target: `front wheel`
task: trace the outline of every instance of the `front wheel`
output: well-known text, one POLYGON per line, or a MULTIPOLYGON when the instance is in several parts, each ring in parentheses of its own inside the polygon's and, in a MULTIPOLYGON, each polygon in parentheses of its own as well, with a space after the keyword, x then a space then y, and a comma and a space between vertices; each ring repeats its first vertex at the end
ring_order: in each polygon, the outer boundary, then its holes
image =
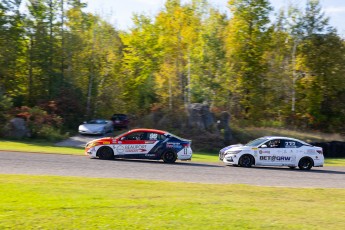
POLYGON ((176 161, 177 157, 175 153, 170 151, 166 152, 165 152, 162 157, 163 161, 166 163, 174 163, 176 161))
POLYGON ((302 158, 299 162, 298 167, 300 168, 298 169, 305 170, 310 170, 312 168, 313 164, 312 160, 307 158, 302 158))
POLYGON ((114 158, 114 153, 112 149, 109 147, 105 146, 98 149, 97 154, 100 159, 109 160, 115 159, 114 158))
POLYGON ((243 167, 251 167, 254 163, 253 157, 250 155, 243 155, 239 160, 239 165, 243 167))

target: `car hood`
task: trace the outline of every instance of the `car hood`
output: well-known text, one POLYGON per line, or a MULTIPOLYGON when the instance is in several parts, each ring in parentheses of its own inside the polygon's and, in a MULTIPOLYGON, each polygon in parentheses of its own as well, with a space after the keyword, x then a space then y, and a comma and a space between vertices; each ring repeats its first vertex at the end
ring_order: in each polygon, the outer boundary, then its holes
POLYGON ((235 146, 224 151, 227 152, 231 151, 235 151, 242 150, 240 151, 247 150, 256 150, 259 148, 249 146, 240 145, 236 146, 235 146))
POLYGON ((105 124, 82 124, 84 125, 80 125, 79 128, 80 129, 86 129, 92 131, 96 131, 101 129, 105 127, 105 124))
POLYGON ((234 144, 236 145, 231 145, 223 148, 223 149, 220 150, 220 152, 224 152, 233 148, 235 148, 243 146, 242 144, 234 144))
POLYGON ((114 138, 110 137, 102 137, 104 138, 95 139, 91 141, 89 141, 86 145, 86 146, 91 143, 96 142, 103 144, 113 144, 114 142, 114 138))

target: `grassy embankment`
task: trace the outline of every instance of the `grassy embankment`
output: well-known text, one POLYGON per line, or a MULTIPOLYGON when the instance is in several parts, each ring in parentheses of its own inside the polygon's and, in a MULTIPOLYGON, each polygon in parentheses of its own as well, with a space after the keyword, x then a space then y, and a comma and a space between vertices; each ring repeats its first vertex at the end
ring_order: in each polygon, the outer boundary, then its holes
POLYGON ((345 217, 345 189, 278 188, 242 185, 217 185, 189 183, 158 182, 122 179, 105 179, 70 177, 7 175, 0 175, 0 229, 343 229, 345 217))

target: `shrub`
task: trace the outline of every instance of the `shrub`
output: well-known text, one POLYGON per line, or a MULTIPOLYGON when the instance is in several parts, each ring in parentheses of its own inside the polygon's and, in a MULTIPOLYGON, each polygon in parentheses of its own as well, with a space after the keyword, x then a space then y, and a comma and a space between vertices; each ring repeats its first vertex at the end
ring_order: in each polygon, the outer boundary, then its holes
POLYGON ((36 106, 32 108, 24 106, 19 108, 15 108, 13 112, 12 112, 14 116, 20 117, 26 120, 26 125, 30 132, 30 136, 33 138, 37 138, 52 141, 60 140, 66 137, 66 134, 61 134, 61 130, 63 123, 62 118, 53 113, 49 113, 41 108, 36 106))

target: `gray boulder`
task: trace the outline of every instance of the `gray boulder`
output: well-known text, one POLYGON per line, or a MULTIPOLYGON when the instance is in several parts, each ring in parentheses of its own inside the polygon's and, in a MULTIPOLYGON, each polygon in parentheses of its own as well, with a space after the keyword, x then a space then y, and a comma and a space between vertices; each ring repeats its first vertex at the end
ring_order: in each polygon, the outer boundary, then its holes
POLYGON ((214 124, 214 119, 213 115, 210 111, 210 109, 208 105, 203 103, 193 103, 188 106, 188 127, 195 128, 201 130, 209 130, 214 124))
POLYGON ((219 130, 223 130, 224 140, 225 144, 229 144, 231 142, 232 138, 232 133, 229 125, 231 116, 230 115, 228 112, 224 111, 220 113, 220 118, 217 122, 217 127, 219 130))
POLYGON ((29 131, 26 125, 26 121, 22 118, 17 117, 12 119, 11 119, 9 124, 7 136, 9 137, 16 138, 21 138, 30 136, 29 133, 29 131))

